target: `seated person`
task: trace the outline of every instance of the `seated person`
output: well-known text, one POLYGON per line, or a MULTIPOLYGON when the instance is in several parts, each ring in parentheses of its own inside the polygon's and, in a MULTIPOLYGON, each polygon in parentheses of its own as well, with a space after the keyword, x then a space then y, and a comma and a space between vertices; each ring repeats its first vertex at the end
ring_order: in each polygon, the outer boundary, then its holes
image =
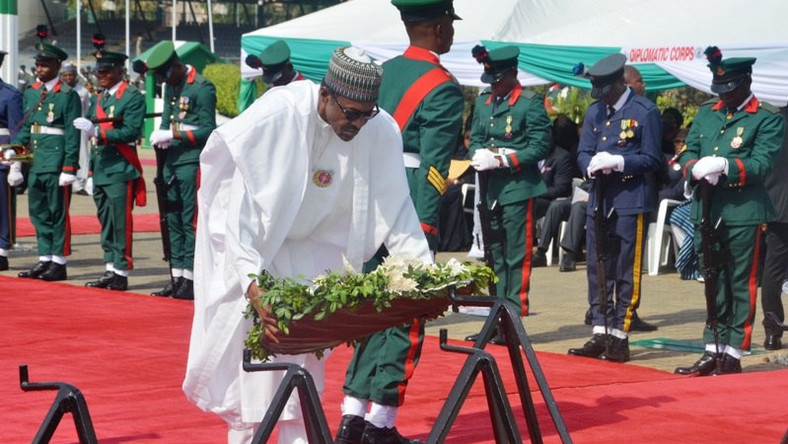
POLYGON ((558 198, 567 198, 571 196, 572 190, 572 177, 579 177, 575 161, 570 154, 571 145, 577 143, 577 126, 566 114, 559 114, 551 126, 550 152, 547 158, 539 162, 539 168, 548 189, 546 193, 535 198, 533 210, 534 221, 544 217, 551 202, 558 198))
POLYGON ((470 160, 468 148, 470 144, 470 127, 473 109, 471 109, 471 113, 467 117, 456 148, 452 156, 452 164, 449 171, 449 176, 446 181, 446 191, 442 197, 439 211, 437 251, 460 251, 469 249, 473 242, 473 216, 465 212, 461 186, 466 183, 475 184, 475 170, 470 167, 470 160))

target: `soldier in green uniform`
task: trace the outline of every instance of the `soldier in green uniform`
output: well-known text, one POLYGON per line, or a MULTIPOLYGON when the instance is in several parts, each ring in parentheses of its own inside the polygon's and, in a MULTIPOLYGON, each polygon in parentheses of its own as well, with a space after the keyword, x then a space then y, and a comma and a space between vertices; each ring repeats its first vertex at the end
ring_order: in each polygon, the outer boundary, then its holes
POLYGON ((94 100, 85 118, 77 118, 73 124, 91 139, 89 178, 86 188, 93 193, 101 226, 101 243, 106 272, 96 280, 87 282, 86 286, 122 291, 127 289, 129 271, 133 268, 132 251, 132 212, 135 202, 139 206, 145 206, 145 183, 142 177, 142 168, 136 149, 136 142, 140 138, 145 112, 145 97, 124 79, 124 63, 127 58, 125 54, 111 52, 100 49, 95 53, 98 84, 103 89, 94 100))
POLYGON ((270 87, 283 86, 295 81, 304 80, 305 78, 301 73, 295 70, 290 60, 290 49, 286 42, 279 40, 270 45, 257 56, 253 55, 249 55, 245 60, 246 64, 253 68, 260 69, 263 71, 262 80, 270 87))
POLYGON ((26 90, 23 97, 24 109, 27 117, 13 142, 27 146, 34 156, 34 162, 30 170, 28 179, 29 215, 35 228, 39 262, 28 271, 19 272, 19 277, 41 279, 47 281, 67 280, 66 262, 71 252, 71 230, 68 213, 72 190, 71 185, 75 180, 78 167, 80 132, 70 123, 81 116, 81 106, 78 94, 58 78, 62 61, 67 58, 67 54, 61 49, 42 40, 36 45, 35 70, 38 81, 26 90))
MULTIPOLYGON (((782 146, 784 134, 784 122, 776 107, 760 101, 751 92, 753 58, 730 58, 723 60, 719 48, 711 47, 706 50, 713 77, 711 90, 719 95, 720 100, 701 107, 686 139, 686 149, 679 157, 689 189, 694 191, 691 218, 696 227, 695 239, 701 239, 698 225, 703 211, 698 186, 702 179, 714 186, 710 220, 715 221, 721 218, 723 223, 718 232, 721 244, 729 249, 730 257, 724 264, 717 281, 716 313, 719 344, 715 343, 714 334, 707 325, 702 335, 706 346, 703 356, 691 366, 676 368, 678 374, 703 376, 716 373, 716 359, 721 359, 720 374, 741 373, 740 359, 743 351, 750 349, 752 328, 756 305, 757 291, 756 283, 760 226, 774 217, 775 211, 764 184, 766 177, 774 165, 774 160, 782 146)), ((701 253, 700 241, 695 244, 702 264, 705 259, 701 253)))
MULTIPOLYGON (((533 243, 533 198, 545 193, 547 189, 537 163, 549 155, 549 121, 541 98, 522 87, 517 78, 519 49, 514 46, 507 46, 488 51, 482 46, 476 46, 472 52, 476 60, 484 65, 483 82, 490 84, 477 99, 473 118, 470 149, 472 156, 471 165, 488 179, 486 200, 490 215, 490 231, 499 235, 492 239, 483 239, 491 247, 494 271, 499 278, 496 288, 498 296, 514 304, 523 316, 527 316, 529 308, 528 293, 529 289, 533 243)), ((493 343, 504 343, 499 332, 493 343)))
POLYGON ((170 184, 167 194, 167 203, 170 208, 167 218, 169 228, 172 281, 162 290, 152 294, 158 296, 169 296, 180 299, 193 299, 193 264, 194 258, 197 190, 199 179, 199 156, 210 133, 215 129, 216 91, 212 83, 198 74, 194 67, 185 64, 179 59, 171 42, 162 42, 147 59, 147 68, 153 70, 157 79, 166 83, 161 127, 150 135, 151 143, 156 149, 166 150, 166 159, 163 171, 165 183, 170 184))
MULTIPOLYGON (((454 20, 461 19, 455 14, 452 0, 391 0, 399 10, 411 44, 403 54, 385 62, 378 105, 393 116, 402 132, 406 173, 412 198, 422 227, 432 251, 437 249, 437 230, 441 196, 446 192, 446 179, 451 158, 462 125, 463 95, 460 86, 449 72, 440 65, 439 56, 448 52, 453 42, 454 20)), ((405 390, 419 359, 424 331, 423 322, 416 320, 412 325, 391 329, 375 334, 364 344, 357 347, 347 371, 344 387, 343 415, 336 441, 345 444, 395 442, 412 442, 399 434, 394 426, 398 407, 404 402, 405 390), (363 420, 369 406, 367 421, 363 420)), ((373 260, 365 268, 371 268, 380 262, 373 260)), ((378 259, 387 253, 381 250, 378 259)))

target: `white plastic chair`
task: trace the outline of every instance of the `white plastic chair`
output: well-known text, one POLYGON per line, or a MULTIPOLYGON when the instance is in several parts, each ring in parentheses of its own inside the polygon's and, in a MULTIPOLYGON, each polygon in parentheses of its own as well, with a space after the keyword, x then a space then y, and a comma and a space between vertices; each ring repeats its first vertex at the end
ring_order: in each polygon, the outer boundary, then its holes
POLYGON ((659 204, 656 221, 649 224, 646 243, 647 267, 648 275, 655 276, 659 274, 660 267, 669 265, 671 246, 673 247, 673 257, 678 256, 678 246, 674 241, 667 218, 668 209, 677 206, 682 202, 670 199, 663 199, 659 204))

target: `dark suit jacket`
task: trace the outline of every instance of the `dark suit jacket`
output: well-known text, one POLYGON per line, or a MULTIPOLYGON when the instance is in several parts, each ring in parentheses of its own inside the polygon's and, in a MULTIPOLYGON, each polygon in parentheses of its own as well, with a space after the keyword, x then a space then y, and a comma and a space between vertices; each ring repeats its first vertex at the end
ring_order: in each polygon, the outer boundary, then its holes
POLYGON ((545 159, 541 169, 542 171, 543 179, 547 186, 547 192, 539 197, 550 200, 561 197, 567 197, 571 196, 572 190, 572 183, 575 162, 569 152, 559 146, 555 146, 554 150, 549 157, 545 159))
MULTIPOLYGON (((788 174, 786 174, 784 168, 788 163, 788 131, 783 142, 782 148, 774 161, 774 165, 779 167, 774 168, 765 181, 765 185, 768 193, 777 211, 777 216, 773 222, 788 223, 788 174)), ((781 114, 788 124, 788 107, 781 109, 781 114)))

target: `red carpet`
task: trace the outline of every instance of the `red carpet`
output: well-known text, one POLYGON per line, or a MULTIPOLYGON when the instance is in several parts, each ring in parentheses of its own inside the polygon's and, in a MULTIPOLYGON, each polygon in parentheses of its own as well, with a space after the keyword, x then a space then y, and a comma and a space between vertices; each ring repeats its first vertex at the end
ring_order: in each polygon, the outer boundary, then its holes
MULTIPOLYGON (((29 364, 31 382, 62 381, 80 387, 86 398, 100 443, 215 444, 225 442, 225 425, 213 415, 201 412, 186 401, 180 389, 185 363, 192 310, 189 302, 4 277, 0 276, 3 339, 0 350, 0 408, 4 415, 0 430, 3 443, 30 443, 53 400, 56 392, 22 392, 18 383, 18 364, 29 364)), ((752 373, 713 378, 680 378, 671 374, 630 365, 620 365, 541 352, 538 357, 575 443, 662 442, 778 443, 788 424, 788 371, 752 373)), ((401 410, 399 427, 404 434, 425 438, 462 365, 464 356, 440 351, 436 338, 428 338, 420 365, 410 386, 408 401, 401 410)), ((478 381, 449 435, 447 443, 493 443, 482 387, 478 381)), ((351 352, 342 346, 329 358, 324 406, 333 431, 339 420, 340 385, 351 352)), ((502 347, 490 347, 496 355, 520 423, 521 433, 527 437, 518 398, 513 394, 514 385, 502 347)), ((560 443, 538 392, 534 397, 545 443, 560 443)), ((61 444, 78 442, 70 414, 65 417, 52 442, 61 444)))
MULTIPOLYGON (((101 229, 99 221, 96 215, 83 215, 73 216, 73 214, 70 218, 73 235, 92 234, 99 234, 101 229)), ((134 232, 159 232, 159 218, 158 213, 133 213, 134 227, 134 232)), ((17 220, 17 228, 16 233, 17 237, 22 237, 35 236, 35 230, 29 218, 20 216, 17 220)))

